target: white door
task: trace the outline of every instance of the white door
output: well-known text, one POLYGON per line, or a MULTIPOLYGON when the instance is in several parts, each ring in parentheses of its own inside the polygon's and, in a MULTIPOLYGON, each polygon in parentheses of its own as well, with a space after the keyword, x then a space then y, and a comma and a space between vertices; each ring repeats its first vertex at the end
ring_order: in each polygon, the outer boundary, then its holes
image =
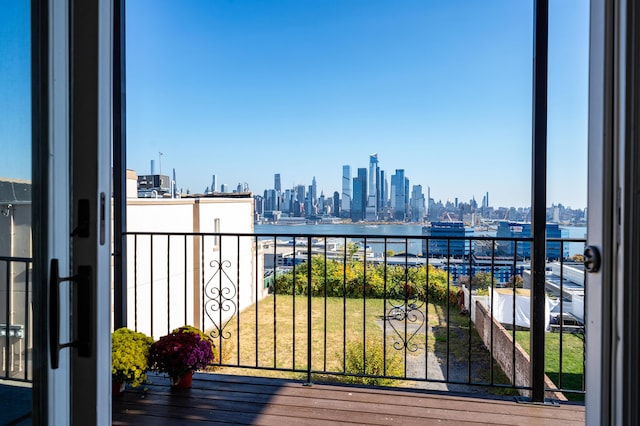
POLYGON ((618 0, 591 0, 590 66, 588 242, 592 259, 591 272, 587 274, 587 340, 586 397, 587 423, 596 425, 619 424, 640 424, 640 409, 637 396, 640 389, 640 367, 638 363, 638 352, 640 348, 640 286, 640 124, 640 7, 636 1, 618 0))
POLYGON ((33 193, 34 283, 34 334, 38 343, 34 348, 34 362, 38 361, 39 373, 34 375, 32 420, 38 424, 110 424, 110 250, 111 96, 111 57, 112 7, 110 0, 92 0, 79 2, 42 0, 32 2, 34 22, 32 30, 34 73, 33 122, 33 193))
POLYGON ((71 350, 71 424, 110 424, 111 366, 110 358, 111 262, 111 153, 112 131, 112 47, 113 9, 111 0, 72 1, 70 25, 72 29, 70 62, 72 81, 70 117, 71 163, 71 203, 74 229, 71 234, 72 271, 74 275, 86 276, 87 282, 77 282, 72 301, 72 327, 78 346, 71 350))

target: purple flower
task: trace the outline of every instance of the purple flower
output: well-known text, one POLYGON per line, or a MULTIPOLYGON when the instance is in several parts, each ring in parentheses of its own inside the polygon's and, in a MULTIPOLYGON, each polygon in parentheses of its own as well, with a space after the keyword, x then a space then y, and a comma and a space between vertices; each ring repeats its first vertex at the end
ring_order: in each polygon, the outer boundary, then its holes
POLYGON ((172 376, 179 376, 190 370, 196 370, 204 368, 207 364, 213 360, 213 350, 212 343, 207 339, 202 339, 200 335, 189 331, 178 331, 162 337, 151 346, 149 353, 150 364, 152 369, 166 373, 172 376))

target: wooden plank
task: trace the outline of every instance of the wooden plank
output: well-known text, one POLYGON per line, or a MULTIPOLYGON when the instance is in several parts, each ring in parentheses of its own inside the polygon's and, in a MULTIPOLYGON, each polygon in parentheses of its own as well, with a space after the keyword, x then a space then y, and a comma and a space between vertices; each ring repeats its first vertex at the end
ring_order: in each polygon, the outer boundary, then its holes
POLYGON ((427 408, 416 405, 399 406, 389 401, 386 405, 377 402, 328 400, 315 397, 311 394, 296 396, 271 395, 267 398, 255 398, 249 393, 240 395, 236 392, 229 392, 202 394, 193 390, 178 394, 152 393, 137 401, 139 406, 160 407, 174 414, 182 410, 191 410, 196 407, 217 412, 228 411, 234 414, 241 413, 266 414, 285 417, 313 418, 318 420, 345 421, 353 418, 366 419, 366 423, 387 425, 390 417, 408 424, 419 424, 426 419, 436 420, 447 419, 460 422, 476 422, 480 418, 484 422, 495 424, 522 424, 560 420, 566 425, 574 420, 582 424, 584 420, 576 416, 560 419, 554 414, 533 416, 527 415, 532 409, 539 412, 545 410, 550 413, 553 408, 533 406, 514 405, 514 409, 507 413, 499 414, 492 412, 491 403, 487 403, 478 411, 452 409, 445 404, 437 408, 427 408))
MULTIPOLYGON (((217 395, 225 395, 225 398, 241 398, 239 394, 248 393, 253 401, 257 398, 273 400, 274 395, 302 397, 325 400, 327 405, 335 401, 363 402, 377 404, 389 404, 402 407, 403 411, 414 407, 429 408, 440 408, 446 403, 447 409, 483 413, 489 411, 496 414, 517 415, 524 415, 528 417, 539 417, 570 420, 575 418, 575 412, 584 413, 584 407, 567 405, 556 407, 520 404, 509 401, 453 396, 432 395, 421 393, 394 391, 382 391, 375 389, 339 386, 317 385, 310 387, 305 387, 295 383, 283 383, 279 386, 244 384, 238 381, 231 386, 224 383, 220 386, 212 386, 215 382, 211 381, 198 384, 198 389, 192 389, 192 396, 203 398, 217 398, 217 395)), ((157 387, 158 391, 162 393, 171 392, 165 387, 157 387)))
MULTIPOLYGON (((425 422, 452 425, 460 424, 459 420, 432 418, 417 418, 353 412, 344 412, 329 410, 306 410, 288 406, 286 410, 261 406, 256 408, 246 407, 251 404, 223 406, 204 408, 196 402, 195 406, 178 408, 162 404, 152 404, 145 406, 132 402, 123 402, 118 404, 120 412, 114 413, 114 425, 141 424, 189 424, 217 423, 230 424, 275 425, 290 424, 304 426, 319 426, 340 424, 345 425, 355 424, 384 425, 399 422, 408 426, 423 426, 425 422)), ((473 421, 464 424, 486 424, 473 421)))
POLYGON ((584 424, 585 418, 584 407, 571 405, 556 407, 518 404, 510 401, 432 393, 421 391, 329 385, 302 386, 300 381, 239 376, 199 374, 194 377, 194 389, 183 391, 172 391, 168 385, 168 379, 161 377, 153 377, 154 384, 147 386, 147 393, 139 389, 126 392, 125 396, 113 401, 113 424, 200 424, 204 423, 279 425, 286 424, 307 425, 356 424, 387 425, 400 422, 405 426, 435 423, 444 424, 499 424, 510 425, 558 423, 565 424, 584 424))
MULTIPOLYGON (((477 413, 481 415, 488 412, 498 415, 537 417, 559 420, 571 420, 576 418, 575 412, 552 407, 537 406, 512 403, 497 410, 491 401, 485 401, 481 404, 473 404, 466 407, 456 400, 456 405, 450 404, 449 400, 441 400, 432 401, 428 398, 414 398, 414 402, 406 400, 404 404, 397 404, 394 397, 385 401, 370 400, 359 398, 351 400, 351 396, 362 396, 354 393, 341 399, 326 399, 316 392, 309 393, 305 388, 302 393, 284 395, 280 393, 263 394, 257 393, 230 391, 215 392, 211 391, 191 390, 190 397, 204 401, 209 400, 212 404, 216 401, 227 400, 238 402, 247 402, 277 404, 310 407, 316 406, 321 402, 324 407, 340 410, 351 409, 359 404, 368 404, 373 406, 366 411, 383 412, 391 414, 408 414, 420 416, 422 410, 438 410, 445 406, 448 411, 458 411, 468 413, 477 413), (428 404, 420 403, 427 400, 428 404)), ((189 404, 189 398, 185 396, 185 403, 189 404)), ((167 395, 158 392, 158 396, 167 395)))

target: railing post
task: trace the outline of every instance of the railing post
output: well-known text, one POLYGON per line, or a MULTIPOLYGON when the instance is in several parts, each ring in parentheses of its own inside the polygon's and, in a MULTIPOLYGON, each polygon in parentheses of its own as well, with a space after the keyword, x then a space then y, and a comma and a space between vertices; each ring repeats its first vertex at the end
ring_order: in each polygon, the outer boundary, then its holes
POLYGON ((530 333, 531 355, 531 381, 532 389, 531 398, 532 402, 544 402, 545 384, 544 380, 545 324, 545 298, 546 200, 547 140, 547 97, 548 33, 548 0, 535 0, 534 6, 533 99, 533 117, 532 124, 533 128, 532 153, 532 246, 531 261, 532 269, 531 302, 531 324, 530 333))
POLYGON ((113 121, 114 125, 113 142, 114 227, 113 237, 114 247, 114 329, 127 326, 127 281, 126 248, 127 241, 124 233, 127 227, 126 222, 126 130, 125 123, 126 119, 125 60, 125 13, 124 0, 115 0, 114 5, 114 40, 113 45, 114 49, 113 58, 114 62, 113 71, 113 121))
POLYGON ((4 377, 9 379, 11 370, 10 359, 10 346, 11 304, 12 295, 11 260, 6 262, 6 296, 5 300, 6 304, 5 309, 5 317, 4 319, 5 323, 4 327, 5 329, 4 343, 5 347, 4 366, 5 372, 4 377))
POLYGON ((311 375, 312 367, 312 296, 312 258, 311 254, 312 250, 311 242, 312 238, 308 235, 307 240, 307 347, 307 381, 304 385, 310 386, 312 383, 311 375))

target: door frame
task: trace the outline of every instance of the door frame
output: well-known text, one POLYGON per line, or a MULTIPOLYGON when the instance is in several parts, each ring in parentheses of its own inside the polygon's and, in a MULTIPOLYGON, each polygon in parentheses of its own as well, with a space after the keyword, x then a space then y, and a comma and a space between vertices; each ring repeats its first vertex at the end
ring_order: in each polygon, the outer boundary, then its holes
MULTIPOLYGON (((111 424, 111 220, 111 162, 113 59, 113 0, 31 0, 32 110, 33 253, 34 263, 34 332, 32 422, 36 424, 111 424), (57 325, 49 320, 50 305, 49 288, 54 284, 49 281, 49 260, 59 259, 60 276, 69 277, 75 274, 80 264, 93 267, 91 313, 94 326, 91 343, 92 353, 89 358, 79 356, 79 348, 61 348, 58 369, 52 369, 50 364, 48 330, 57 325), (74 217, 78 198, 88 199, 91 205, 90 238, 85 241, 70 236, 78 220, 74 217), (86 96, 78 103, 79 75, 94 86, 83 85, 86 96), (85 23, 86 13, 93 15, 92 28, 85 23), (78 43, 92 54, 78 54, 78 43), (73 127, 73 119, 84 124, 73 127), (89 109, 93 115, 81 117, 89 109), (86 133, 80 137, 79 127, 86 133), (73 251, 73 265, 69 262, 73 251)), ((77 317, 77 310, 72 308, 77 286, 66 281, 60 284, 60 344, 76 340, 78 327, 72 327, 69 320, 77 317)))
POLYGON ((71 234, 71 249, 73 274, 86 274, 91 278, 86 282, 76 282, 72 296, 73 328, 74 340, 88 339, 70 351, 71 379, 71 424, 111 424, 111 197, 113 113, 112 103, 113 91, 113 0, 70 0, 69 26, 70 30, 70 85, 69 90, 70 108, 71 200, 74 230, 71 234), (86 219, 82 213, 83 209, 88 212, 86 219), (88 330, 83 331, 88 322, 88 330))
POLYGON ((620 0, 591 0, 590 21, 589 133, 588 216, 588 244, 600 251, 602 261, 599 271, 587 274, 586 284, 587 342, 585 375, 587 388, 586 403, 587 424, 637 424, 640 420, 637 398, 640 382, 637 354, 640 349, 640 331, 637 325, 640 321, 640 266, 637 260, 640 256, 640 150, 638 144, 640 136, 640 44, 638 28, 640 24, 640 8, 636 1, 620 0))

